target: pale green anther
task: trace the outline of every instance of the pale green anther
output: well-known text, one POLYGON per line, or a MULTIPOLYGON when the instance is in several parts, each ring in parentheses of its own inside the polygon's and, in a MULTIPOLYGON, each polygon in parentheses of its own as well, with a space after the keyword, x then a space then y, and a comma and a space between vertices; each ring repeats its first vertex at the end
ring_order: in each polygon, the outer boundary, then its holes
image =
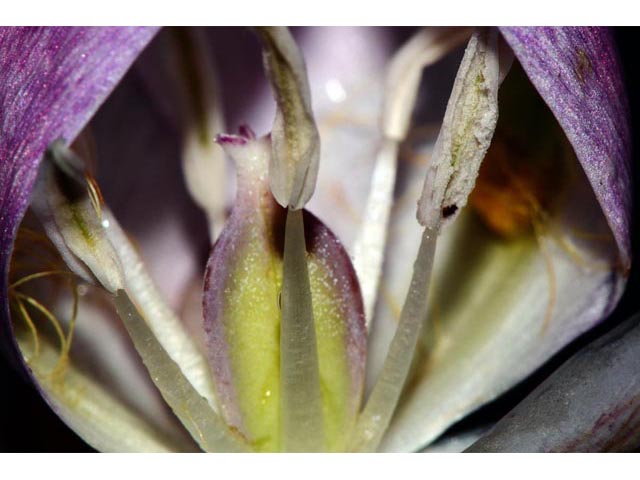
POLYGON ((135 303, 147 322, 154 338, 199 396, 204 397, 209 408, 216 408, 214 387, 207 361, 186 331, 184 326, 163 299, 135 249, 106 205, 97 212, 95 206, 95 196, 100 197, 97 185, 84 172, 84 162, 60 141, 52 145, 40 171, 31 205, 43 225, 47 234, 61 253, 64 261, 72 271, 90 282, 112 293, 123 291, 135 303))
POLYGON ((351 450, 362 452, 372 452, 376 450, 392 418, 410 370, 421 328, 426 319, 428 310, 427 294, 429 287, 436 245, 437 233, 429 229, 425 229, 414 266, 410 287, 402 311, 399 323, 383 365, 382 369, 364 408, 357 421, 351 443, 351 450))
POLYGON ((199 394, 185 377, 179 366, 172 360, 155 336, 124 290, 119 290, 114 298, 114 305, 149 373, 152 380, 171 409, 203 450, 210 452, 241 452, 248 451, 248 446, 242 438, 229 430, 222 418, 213 411, 206 399, 199 394))
POLYGON ((301 52, 287 27, 260 27, 256 29, 264 45, 264 64, 266 73, 271 83, 277 105, 276 114, 271 132, 272 152, 269 169, 271 190, 278 203, 284 207, 301 208, 308 202, 314 192, 318 170, 320 151, 319 133, 312 113, 310 92, 305 63, 301 52))
POLYGON ((321 452, 325 450, 322 403, 316 337, 306 253, 302 210, 288 210, 286 221, 283 266, 283 281, 281 299, 282 312, 280 329, 281 407, 284 452, 321 452))
POLYGON ((49 148, 41 165, 36 183, 32 195, 31 207, 38 217, 47 234, 58 249, 71 270, 89 283, 99 284, 112 293, 123 287, 125 281, 121 262, 104 233, 105 224, 101 212, 99 193, 95 185, 84 172, 84 162, 68 148, 63 140, 57 140, 49 148))
POLYGON ((500 65, 498 53, 498 33, 496 29, 484 28, 475 31, 468 43, 463 59, 459 68, 440 132, 431 159, 428 164, 423 190, 418 206, 418 220, 424 226, 438 230, 444 224, 452 221, 466 204, 475 183, 481 163, 491 142, 498 118, 498 100, 497 95, 500 79, 500 65))

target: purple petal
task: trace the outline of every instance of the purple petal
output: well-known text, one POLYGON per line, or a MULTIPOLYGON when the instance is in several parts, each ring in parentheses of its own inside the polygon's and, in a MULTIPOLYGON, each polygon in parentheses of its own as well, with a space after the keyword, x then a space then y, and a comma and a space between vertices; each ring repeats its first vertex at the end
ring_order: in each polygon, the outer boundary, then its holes
POLYGON ((636 449, 640 443, 640 367, 640 317, 636 315, 600 339, 588 346, 569 360, 496 425, 493 431, 473 445, 469 451, 476 452, 533 452, 566 451, 570 452, 627 451, 636 449))
POLYGON ((513 50, 533 84, 552 111, 563 129, 587 175, 618 245, 622 264, 626 271, 630 265, 631 249, 629 232, 631 208, 630 136, 626 94, 621 75, 621 71, 611 32, 607 28, 549 27, 501 27, 502 34, 513 50))
MULTIPOLYGON (((42 28, 0 28, 0 76, 3 80, 0 90, 0 113, 2 125, 2 136, 0 140, 0 250, 2 254, 0 265, 0 290, 6 301, 8 266, 17 228, 28 205, 29 197, 37 172, 38 164, 47 145, 57 138, 63 137, 69 141, 75 138, 156 32, 157 28, 113 28, 46 27, 42 28)), ((4 300, 0 322, 0 342, 6 344, 17 358, 21 358, 14 342, 7 305, 4 300)))

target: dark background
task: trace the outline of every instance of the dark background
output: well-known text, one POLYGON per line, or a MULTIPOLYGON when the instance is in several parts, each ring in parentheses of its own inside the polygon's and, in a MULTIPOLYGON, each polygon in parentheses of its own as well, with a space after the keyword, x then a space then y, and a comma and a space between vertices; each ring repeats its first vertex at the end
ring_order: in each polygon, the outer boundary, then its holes
MULTIPOLYGON (((13 370, 4 358, 0 355, 0 452, 89 452, 93 450, 68 428, 49 408, 32 386, 13 370)), ((496 421, 504 415, 555 369, 580 348, 640 310, 639 275, 638 268, 632 268, 626 291, 614 313, 598 327, 579 338, 519 385, 492 403, 482 408, 451 428, 448 433, 454 433, 496 421)), ((614 30, 624 71, 630 104, 633 144, 637 145, 640 138, 640 115, 639 104, 640 84, 637 49, 640 45, 640 28, 618 28, 614 30)), ((637 214, 634 209, 632 236, 634 258, 638 257, 639 248, 636 221, 637 214)), ((638 186, 638 149, 634 148, 632 159, 634 184, 638 186)), ((634 194, 634 205, 638 205, 638 190, 634 194)))

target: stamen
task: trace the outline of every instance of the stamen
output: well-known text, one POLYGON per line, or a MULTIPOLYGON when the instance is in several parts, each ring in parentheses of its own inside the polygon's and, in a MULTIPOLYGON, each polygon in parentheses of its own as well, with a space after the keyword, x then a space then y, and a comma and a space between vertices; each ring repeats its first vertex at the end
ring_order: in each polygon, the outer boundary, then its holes
POLYGON ((155 335, 174 361, 182 368, 185 375, 200 394, 206 398, 212 407, 216 408, 215 391, 212 378, 206 358, 200 352, 179 318, 165 302, 155 283, 148 273, 142 259, 117 221, 105 207, 104 217, 109 221, 109 228, 102 230, 117 254, 119 260, 123 266, 125 281, 125 290, 141 311, 155 335))
POLYGON ((69 321, 68 332, 67 336, 64 350, 63 354, 65 358, 68 358, 73 338, 73 336, 77 319, 79 302, 79 297, 78 290, 76 285, 72 283, 71 287, 73 299, 72 309, 72 313, 69 321))
POLYGON ((400 320, 381 371, 363 410, 357 421, 352 440, 351 447, 353 451, 372 452, 376 450, 388 426, 397 405, 410 369, 422 325, 426 320, 428 309, 427 295, 435 251, 437 235, 433 230, 425 229, 414 266, 411 284, 402 311, 400 320))
POLYGON ((103 228, 102 219, 96 213, 102 214, 101 208, 97 210, 93 203, 101 201, 96 184, 90 182, 83 166, 83 161, 67 148, 61 139, 51 145, 41 166, 33 193, 31 207, 41 222, 47 234, 59 252, 69 269, 91 284, 99 283, 112 293, 122 287, 124 281, 122 267, 115 252, 101 233, 103 228))
POLYGON ((100 220, 102 220, 102 212, 101 207, 104 202, 102 195, 98 187, 95 179, 87 174, 86 178, 87 184, 87 188, 92 207, 93 207, 97 217, 100 220))
POLYGON ((58 364, 54 370, 63 365, 64 360, 66 357, 65 352, 67 340, 60 322, 54 314, 47 308, 31 296, 18 292, 14 292, 13 294, 16 298, 25 302, 41 313, 52 325, 59 339, 61 352, 58 364))
POLYGON ((114 300, 116 309, 148 371, 152 380, 169 406, 198 443, 206 452, 241 452, 248 451, 248 446, 241 438, 232 433, 222 419, 212 409, 205 398, 201 396, 183 374, 181 369, 169 356, 125 292, 121 290, 116 293, 114 300))
POLYGON ((418 91, 422 70, 435 63, 455 48, 471 34, 470 29, 462 28, 452 29, 423 29, 411 38, 394 56, 389 66, 386 77, 384 103, 381 124, 383 136, 382 145, 378 151, 369 193, 360 230, 354 246, 354 266, 358 275, 364 301, 366 325, 370 329, 382 270, 390 214, 393 203, 393 193, 396 177, 399 145, 406 139, 418 91))
POLYGON ((25 303, 38 311, 52 324, 60 342, 60 354, 56 366, 48 375, 54 381, 63 381, 74 332, 78 308, 78 298, 75 273, 61 269, 65 266, 59 261, 59 255, 47 237, 41 233, 25 227, 20 227, 10 269, 10 278, 14 277, 17 271, 25 270, 30 271, 41 268, 43 263, 52 269, 28 274, 10 283, 9 288, 9 298, 16 304, 20 315, 27 325, 33 338, 34 348, 34 354, 26 361, 31 361, 39 356, 40 343, 36 326, 26 307, 25 303), (73 298, 73 304, 71 316, 68 322, 67 332, 65 335, 62 323, 50 309, 41 301, 37 300, 32 296, 18 290, 19 288, 40 280, 48 281, 48 286, 58 287, 57 279, 64 279, 70 287, 73 298), (30 260, 34 258, 38 261, 27 263, 16 261, 21 258, 26 254, 30 260), (37 249, 30 248, 34 242, 38 245, 37 249), (46 251, 48 255, 37 255, 42 251, 46 251))
MULTIPOLYGON (((574 263, 585 269, 600 271, 611 271, 611 264, 605 261, 599 262, 590 262, 584 258, 578 248, 561 232, 552 232, 552 237, 563 251, 571 258, 574 263)), ((574 228, 571 233, 579 238, 595 241, 610 242, 612 237, 609 235, 585 232, 577 232, 574 228)))
POLYGON ((471 28, 431 28, 420 30, 396 53, 391 61, 386 78, 386 83, 382 122, 382 129, 386 138, 402 141, 406 137, 411 121, 411 117, 417 97, 422 71, 437 62, 460 45, 471 36, 471 28))
MULTIPOLYGON (((44 161, 39 178, 36 201, 47 232, 57 239, 60 245, 69 246, 63 259, 77 267, 79 261, 91 267, 91 279, 110 292, 119 285, 118 291, 125 290, 127 298, 135 302, 162 348, 180 370, 180 375, 187 377, 191 388, 210 403, 211 407, 215 405, 213 383, 207 362, 187 333, 180 321, 166 304, 146 271, 142 262, 135 249, 106 206, 101 208, 101 220, 96 215, 91 204, 89 190, 79 180, 86 182, 87 178, 82 172, 81 160, 61 144, 53 146, 56 162, 54 166, 44 161), (68 182, 77 182, 69 187, 68 182), (72 177, 65 177, 69 173, 72 177)), ((77 308, 74 304, 72 322, 74 324, 77 308)), ((161 356, 152 356, 163 361, 161 356)))
POLYGON ((320 151, 319 135, 312 112, 310 91, 304 59, 289 30, 284 27, 261 27, 256 30, 264 44, 264 62, 266 73, 272 85, 277 105, 276 115, 271 134, 273 153, 270 160, 270 185, 274 197, 282 207, 302 208, 310 199, 315 189, 319 163, 320 151))
POLYGON ((21 299, 15 297, 15 301, 18 305, 18 309, 23 319, 27 325, 30 331, 32 336, 33 346, 33 352, 32 356, 26 359, 28 364, 33 360, 38 358, 40 353, 40 347, 38 335, 37 330, 33 321, 24 304, 21 299))
POLYGON ((316 338, 306 251, 302 210, 289 210, 287 214, 285 233, 283 267, 282 306, 280 350, 283 442, 285 452, 321 452, 325 450, 324 439, 323 417, 316 338))
POLYGON ((545 262, 545 267, 547 271, 548 279, 548 293, 549 297, 541 330, 541 334, 544 334, 547 330, 550 324, 553 315, 553 311, 556 301, 557 281, 551 253, 549 251, 547 247, 541 225, 537 222, 535 220, 533 224, 535 237, 545 262))
POLYGON ((386 139, 377 155, 369 193, 360 230, 354 245, 354 267, 357 273, 362 293, 365 311, 365 319, 367 330, 371 326, 383 263, 387 237, 389 218, 393 202, 393 189, 395 184, 397 165, 398 142, 386 139))
MULTIPOLYGON (((469 42, 448 104, 443 123, 428 169, 418 211, 418 220, 425 227, 410 286, 398 326, 379 376, 356 426, 351 447, 357 451, 375 451, 390 422, 410 370, 421 328, 427 320, 428 308, 427 299, 437 235, 444 221, 450 222, 465 204, 474 184, 480 164, 490 143, 497 120, 497 91, 499 83, 499 70, 497 32, 493 30, 475 31, 469 42)), ((390 124, 398 134, 405 136, 410 116, 405 115, 390 124)), ((420 79, 414 76, 411 81, 415 86, 420 79)))
POLYGON ((456 77, 452 93, 448 103, 441 131, 436 142, 431 160, 427 167, 427 174, 418 207, 418 219, 421 224, 429 228, 439 230, 443 225, 452 221, 466 204, 474 185, 482 161, 491 142, 498 118, 498 102, 497 95, 500 79, 500 65, 498 49, 498 32, 494 29, 478 29, 474 33, 469 42, 456 77))
POLYGON ((60 270, 54 270, 52 271, 48 271, 40 272, 28 275, 20 279, 9 285, 9 289, 15 288, 21 285, 36 279, 57 275, 64 275, 75 276, 72 272, 60 270))

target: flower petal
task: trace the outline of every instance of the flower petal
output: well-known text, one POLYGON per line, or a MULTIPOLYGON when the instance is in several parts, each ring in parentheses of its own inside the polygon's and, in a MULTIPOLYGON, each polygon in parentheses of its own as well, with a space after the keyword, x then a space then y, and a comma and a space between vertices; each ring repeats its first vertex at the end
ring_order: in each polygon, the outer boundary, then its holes
POLYGON ((640 355, 640 316, 636 315, 585 348, 572 357, 499 422, 489 434, 472 445, 468 451, 475 452, 589 452, 634 451, 640 444, 640 355))
MULTIPOLYGON (((0 142, 0 212, 0 244, 2 256, 1 291, 6 292, 7 269, 16 229, 27 207, 30 191, 37 174, 37 166, 47 146, 57 138, 73 139, 91 117, 154 34, 155 28, 3 28, 0 32, 0 70, 3 83, 0 93, 0 110, 2 114, 2 138, 0 142)), ((0 331, 4 342, 12 344, 7 312, 3 309, 4 320, 0 331)))
MULTIPOLYGON (((3 256, 0 265, 0 290, 6 300, 9 262, 18 225, 27 207, 30 192, 37 173, 38 164, 48 144, 60 136, 72 141, 155 33, 156 28, 2 28, 0 32, 0 75, 3 79, 0 101, 3 134, 0 143, 0 247, 3 256)), ((140 444, 135 438, 130 441, 114 430, 108 433, 99 428, 89 427, 83 435, 95 446, 113 449, 138 448, 160 449, 159 444, 142 439, 140 444)), ((22 357, 15 342, 7 302, 3 301, 0 341, 6 348, 16 364, 21 365, 22 357)), ((84 430, 76 412, 67 411, 53 398, 47 399, 66 422, 76 426, 78 431, 84 430)))
POLYGON ((561 27, 501 27, 501 32, 532 82, 555 116, 573 147, 591 184, 618 245, 623 266, 628 270, 631 260, 630 234, 631 206, 630 138, 628 104, 617 54, 611 32, 607 28, 561 27))

